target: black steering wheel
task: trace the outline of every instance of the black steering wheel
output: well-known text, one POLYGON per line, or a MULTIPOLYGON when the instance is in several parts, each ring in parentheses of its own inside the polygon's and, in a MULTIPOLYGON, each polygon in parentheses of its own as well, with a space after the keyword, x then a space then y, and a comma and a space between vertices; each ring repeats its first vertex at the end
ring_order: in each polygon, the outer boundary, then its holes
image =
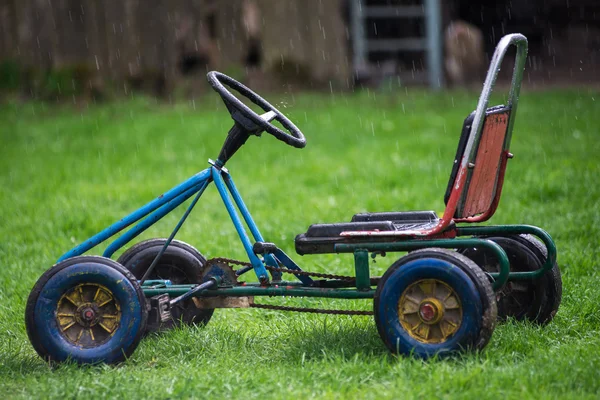
POLYGON ((284 115, 276 108, 249 88, 239 82, 228 76, 216 71, 212 71, 207 74, 208 82, 216 92, 221 96, 231 115, 234 120, 250 132, 257 134, 264 131, 272 135, 279 140, 295 148, 303 148, 306 144, 306 139, 300 130, 284 115), (228 90, 225 85, 235 90, 250 101, 263 109, 270 116, 265 115, 261 116, 247 106, 228 90), (283 127, 289 131, 287 132, 277 127, 270 122, 273 119, 279 121, 283 127))

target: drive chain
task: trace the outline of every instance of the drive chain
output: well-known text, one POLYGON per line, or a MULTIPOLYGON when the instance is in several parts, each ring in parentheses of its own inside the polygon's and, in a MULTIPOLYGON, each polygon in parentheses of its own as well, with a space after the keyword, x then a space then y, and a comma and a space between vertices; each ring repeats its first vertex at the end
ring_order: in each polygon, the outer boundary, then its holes
MULTIPOLYGON (((297 307, 282 306, 263 304, 257 304, 255 303, 250 306, 256 308, 273 310, 299 312, 324 314, 343 315, 364 315, 369 316, 373 315, 373 311, 347 310, 340 310, 324 309, 297 307)), ((348 276, 294 270, 281 267, 265 266, 267 270, 273 272, 290 273, 290 274, 331 279, 351 281, 355 279, 354 277, 348 276)), ((207 260, 206 265, 213 263, 224 263, 231 267, 233 265, 244 267, 252 267, 251 263, 233 259, 219 257, 207 260)))
POLYGON ((374 314, 373 311, 349 310, 343 310, 323 309, 311 308, 297 307, 281 306, 265 304, 257 304, 255 303, 250 305, 250 307, 255 308, 274 310, 285 311, 299 312, 310 313, 327 314, 340 315, 359 315, 370 316, 374 314))
MULTIPOLYGON (((275 267, 266 265, 265 268, 272 272, 278 272, 313 277, 338 280, 351 281, 355 279, 354 277, 350 276, 339 275, 305 271, 297 270, 290 269, 282 267, 275 267)), ((220 257, 216 258, 213 258, 207 261, 206 264, 212 263, 216 263, 220 262, 228 264, 229 266, 234 265, 248 267, 252 266, 251 263, 233 259, 220 257)))

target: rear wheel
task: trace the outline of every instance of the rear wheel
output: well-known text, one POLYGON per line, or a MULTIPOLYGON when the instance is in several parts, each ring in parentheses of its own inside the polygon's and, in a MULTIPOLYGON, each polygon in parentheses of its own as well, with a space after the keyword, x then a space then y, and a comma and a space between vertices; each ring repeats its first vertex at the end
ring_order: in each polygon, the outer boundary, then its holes
MULTIPOLYGON (((193 246, 173 239, 150 275, 148 279, 170 280, 174 284, 196 284, 201 283, 206 260, 193 246)), ((141 279, 150 266, 156 255, 160 252, 167 240, 162 238, 143 241, 131 247, 119 257, 118 261, 134 274, 137 279, 141 279)), ((203 325, 207 324, 213 315, 214 309, 198 309, 191 298, 178 303, 171 310, 173 322, 159 325, 149 324, 148 331, 153 331, 169 329, 178 324, 194 324, 203 325)))
MULTIPOLYGON (((560 271, 556 264, 551 269, 535 280, 510 281, 500 290, 496 294, 498 305, 498 316, 502 321, 510 317, 520 320, 527 320, 540 324, 545 324, 551 321, 558 310, 562 296, 562 281, 560 271)), ((513 235, 504 237, 485 237, 501 246, 509 258, 511 272, 527 272, 536 270, 542 267, 547 258, 547 250, 542 242, 530 235, 513 235)), ((484 248, 469 248, 460 250, 460 252, 474 261, 486 272, 499 272, 499 265, 497 259, 490 251, 484 248)))
POLYGON ((466 349, 482 349, 488 343, 494 329, 497 310, 490 282, 478 266, 467 258, 455 252, 442 249, 425 249, 413 252, 395 262, 382 277, 377 287, 374 299, 374 307, 375 321, 381 338, 392 353, 416 356, 426 358, 436 355, 444 356, 466 349))
POLYGON ((135 277, 122 266, 114 261, 107 258, 94 256, 79 256, 62 261, 44 273, 36 283, 28 299, 25 319, 28 336, 37 353, 45 360, 59 362, 70 360, 83 364, 103 362, 108 363, 117 363, 123 361, 133 353, 145 330, 147 315, 145 297, 135 277))

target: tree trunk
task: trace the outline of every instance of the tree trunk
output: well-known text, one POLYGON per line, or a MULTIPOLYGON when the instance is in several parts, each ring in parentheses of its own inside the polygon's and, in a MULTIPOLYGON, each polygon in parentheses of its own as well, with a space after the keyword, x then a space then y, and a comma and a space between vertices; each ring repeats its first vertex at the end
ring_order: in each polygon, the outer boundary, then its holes
POLYGON ((231 74, 236 75, 232 69, 237 67, 241 71, 241 66, 243 58, 246 40, 244 30, 241 22, 242 0, 231 0, 227 1, 220 1, 216 3, 215 15, 216 19, 216 44, 220 59, 218 63, 218 68, 231 74))
POLYGON ((16 55, 17 50, 15 45, 17 42, 17 27, 18 21, 16 17, 15 3, 12 1, 8 1, 5 3, 0 5, 0 61, 9 59, 13 59, 16 55))
POLYGON ((51 7, 51 11, 53 15, 53 30, 55 41, 54 67, 58 67, 68 65, 75 65, 79 66, 87 62, 87 55, 89 51, 86 36, 86 27, 84 24, 84 11, 81 0, 52 0, 51 7))
POLYGON ((286 79, 295 71, 300 80, 310 79, 312 84, 320 86, 331 83, 332 86, 347 87, 350 69, 346 52, 347 47, 345 42, 346 34, 341 12, 341 0, 292 0, 284 2, 273 2, 269 0, 259 0, 258 2, 264 21, 269 21, 263 25, 263 51, 265 68, 275 71, 280 70, 286 79))
POLYGON ((110 77, 110 72, 108 68, 108 53, 106 17, 105 9, 106 3, 95 0, 83 0, 82 4, 84 12, 84 21, 86 28, 86 36, 88 45, 87 58, 96 70, 99 75, 103 77, 110 77))
POLYGON ((307 0, 305 4, 304 10, 310 37, 310 43, 308 57, 313 67, 313 73, 316 80, 320 82, 328 81, 333 85, 349 88, 350 84, 349 77, 350 67, 347 53, 346 34, 346 27, 342 17, 342 9, 340 0, 330 0, 326 1, 316 0, 307 0))
POLYGON ((105 35, 107 56, 106 63, 109 74, 113 79, 119 80, 136 75, 140 70, 139 43, 139 33, 137 29, 137 16, 138 0, 122 0, 113 2, 104 6, 105 22, 105 35))

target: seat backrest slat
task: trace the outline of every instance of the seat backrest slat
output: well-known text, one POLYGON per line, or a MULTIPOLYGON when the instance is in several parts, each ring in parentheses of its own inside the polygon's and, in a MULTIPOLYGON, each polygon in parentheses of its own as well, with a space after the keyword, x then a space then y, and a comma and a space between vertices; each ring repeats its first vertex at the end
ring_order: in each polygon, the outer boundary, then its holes
POLYGON ((510 121, 511 107, 501 105, 488 108, 485 112, 480 132, 477 136, 470 154, 466 155, 466 144, 468 138, 471 133, 474 112, 465 119, 445 197, 445 203, 449 206, 450 196, 454 193, 454 204, 453 219, 465 222, 478 222, 489 219, 493 214, 497 205, 496 197, 500 194, 504 169, 506 165, 505 160, 510 140, 507 136, 510 121), (461 162, 465 156, 468 157, 469 168, 465 171, 466 179, 464 184, 458 185, 456 183, 461 162))
POLYGON ((456 218, 470 218, 487 212, 492 205, 496 193, 502 160, 502 154, 504 147, 510 114, 510 110, 504 109, 486 115, 473 164, 465 187, 463 196, 457 207, 456 218))

